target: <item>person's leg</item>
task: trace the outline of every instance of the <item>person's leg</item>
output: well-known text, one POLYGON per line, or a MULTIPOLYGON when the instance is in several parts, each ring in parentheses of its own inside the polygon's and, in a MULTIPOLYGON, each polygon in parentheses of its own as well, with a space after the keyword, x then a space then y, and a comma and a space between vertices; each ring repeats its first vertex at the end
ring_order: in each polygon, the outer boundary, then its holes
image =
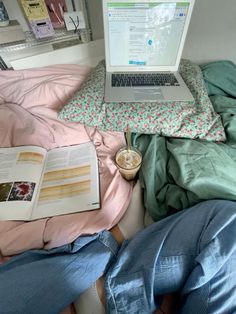
POLYGON ((118 245, 113 236, 109 232, 105 231, 98 234, 91 236, 80 237, 71 244, 47 251, 43 250, 32 250, 12 258, 7 262, 0 266, 0 313, 48 314, 57 314, 76 299, 82 293, 104 274, 118 250, 118 245))
POLYGON ((157 297, 169 293, 180 291, 188 298, 183 308, 183 313, 236 313, 236 278, 233 266, 235 262, 236 246, 236 203, 228 201, 207 201, 165 219, 150 226, 136 235, 131 241, 124 243, 119 252, 117 261, 111 265, 106 276, 105 283, 108 313, 123 313, 127 314, 140 313, 146 314, 153 313, 157 306, 157 297), (230 282, 227 279, 231 276, 228 272, 233 272, 230 282))
MULTIPOLYGON (((104 276, 101 276, 85 291, 74 301, 74 305, 75 311, 78 314, 105 314, 105 304, 106 302, 104 290, 104 276)), ((109 231, 117 241, 118 245, 120 245, 123 243, 124 239, 123 235, 117 225, 110 230, 109 231)))
MULTIPOLYGON (((145 210, 143 206, 142 195, 142 189, 139 180, 135 184, 133 191, 131 200, 129 205, 124 215, 116 226, 109 230, 112 234, 120 246, 123 243, 124 239, 129 239, 134 236, 135 233, 144 228, 144 218, 145 210)), ((105 303, 106 303, 104 291, 104 277, 100 277, 97 281, 76 300, 74 304, 77 313, 88 314, 96 313, 97 314, 105 314, 105 303)))
MULTIPOLYGON (((226 260, 220 269, 213 277, 209 282, 202 286, 198 288, 193 289, 185 289, 186 294, 183 295, 182 305, 180 313, 185 314, 200 314, 231 314, 236 313, 236 254, 234 254, 226 260)), ((203 272, 206 270, 202 267, 203 268, 198 270, 199 274, 196 275, 203 276, 203 272)), ((195 278, 191 278, 190 281, 192 282, 195 278)), ((209 267, 213 267, 210 264, 209 267)))

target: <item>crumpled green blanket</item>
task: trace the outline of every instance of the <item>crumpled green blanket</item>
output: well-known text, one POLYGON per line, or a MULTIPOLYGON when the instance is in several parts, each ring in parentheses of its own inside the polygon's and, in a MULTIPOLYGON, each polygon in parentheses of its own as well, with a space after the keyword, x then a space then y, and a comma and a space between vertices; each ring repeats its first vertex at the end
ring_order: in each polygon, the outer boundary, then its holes
POLYGON ((201 201, 211 199, 223 199, 236 200, 236 65, 229 61, 218 61, 209 63, 201 66, 201 68, 206 86, 215 111, 220 114, 226 133, 227 139, 225 143, 206 142, 208 141, 175 138, 161 137, 157 135, 139 134, 133 134, 132 141, 132 145, 137 147, 143 153, 143 161, 139 176, 141 184, 144 190, 144 204, 152 219, 156 221, 161 219, 173 212, 187 208, 201 201))

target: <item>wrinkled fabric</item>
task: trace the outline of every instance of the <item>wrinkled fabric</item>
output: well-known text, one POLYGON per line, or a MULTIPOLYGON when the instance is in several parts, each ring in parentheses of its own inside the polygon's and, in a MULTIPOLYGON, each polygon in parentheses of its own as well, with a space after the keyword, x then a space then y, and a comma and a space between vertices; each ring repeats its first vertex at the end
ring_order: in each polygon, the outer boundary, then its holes
POLYGON ((116 151, 125 144, 124 134, 117 132, 100 132, 95 128, 91 128, 75 123, 65 123, 57 119, 58 111, 73 93, 82 86, 89 72, 88 68, 77 65, 60 65, 19 71, 1 71, 0 76, 0 147, 8 147, 26 145, 37 145, 49 149, 57 147, 83 143, 89 141, 93 142, 96 149, 99 165, 101 200, 101 209, 99 210, 54 217, 30 222, 10 221, 0 221, 0 261, 4 262, 4 257, 16 254, 34 248, 41 248, 48 249, 72 242, 81 234, 92 234, 116 225, 126 210, 130 201, 132 192, 132 183, 128 182, 122 178, 114 162, 114 156, 116 151))
POLYGON ((236 66, 230 62, 222 61, 211 63, 202 67, 203 75, 214 109, 220 114, 226 135, 226 140, 224 143, 220 142, 212 142, 197 140, 162 137, 155 135, 134 134, 132 141, 132 145, 140 149, 143 155, 143 160, 140 172, 140 181, 144 190, 144 204, 153 220, 157 220, 161 219, 174 211, 178 211, 204 200, 220 198, 221 199, 236 200, 236 101, 235 97, 236 91, 236 66))
POLYGON ((220 116, 215 112, 207 93, 204 83, 201 70, 199 66, 189 60, 182 59, 180 63, 179 70, 181 75, 193 96, 194 102, 185 101, 133 102, 120 102, 118 106, 116 102, 104 102, 104 86, 106 70, 104 59, 97 65, 84 85, 70 100, 67 105, 63 107, 58 117, 66 121, 78 122, 90 126, 95 126, 101 130, 127 131, 127 125, 132 132, 136 132, 144 134, 155 134, 172 137, 184 137, 193 139, 197 138, 212 141, 224 141, 225 137, 224 130, 221 121, 220 116))
POLYGON ((228 144, 231 146, 236 147, 236 64, 230 61, 224 60, 226 61, 218 61, 209 63, 201 66, 202 71, 206 87, 211 100, 213 104, 215 110, 220 114, 224 127, 228 144))
POLYGON ((220 200, 212 200, 203 202, 151 225, 138 233, 130 240, 125 241, 120 249, 112 235, 107 230, 92 236, 81 236, 72 243, 49 251, 41 250, 31 250, 14 257, 6 263, 0 266, 0 314, 32 314, 56 314, 75 299, 97 280, 104 273, 107 304, 106 312, 112 314, 152 314, 159 305, 158 301, 162 295, 179 291, 180 295, 180 308, 178 313, 189 314, 195 314, 236 313, 236 270, 235 266, 236 258, 236 202, 220 200))
POLYGON ((46 251, 47 250, 30 250, 13 258, 8 262, 0 266, 0 314, 57 314, 72 302, 94 282, 106 272, 110 262, 113 260, 118 249, 118 245, 108 231, 106 231, 90 236, 81 236, 72 243, 46 251))
POLYGON ((148 227, 140 232, 130 241, 125 242, 118 254, 116 262, 112 263, 106 275, 107 314, 132 314, 136 313, 145 314, 153 314, 158 305, 157 297, 170 293, 180 292, 180 308, 176 313, 189 314, 195 314, 236 313, 236 270, 235 266, 236 258, 236 202, 215 200, 200 203, 191 208, 166 218, 148 227))
POLYGON ((227 60, 219 60, 221 61, 216 61, 201 65, 202 73, 209 97, 210 96, 218 95, 231 97, 236 99, 236 75, 235 77, 236 69, 236 64, 231 61, 227 60))

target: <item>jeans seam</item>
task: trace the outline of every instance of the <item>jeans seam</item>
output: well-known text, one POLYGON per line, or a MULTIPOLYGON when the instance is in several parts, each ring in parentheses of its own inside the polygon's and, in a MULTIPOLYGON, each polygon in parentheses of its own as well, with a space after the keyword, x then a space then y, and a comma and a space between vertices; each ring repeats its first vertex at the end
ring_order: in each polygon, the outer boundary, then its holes
MULTIPOLYGON (((117 250, 114 250, 114 248, 112 244, 111 246, 105 242, 107 242, 108 241, 101 240, 99 236, 97 240, 102 244, 109 249, 114 256, 116 256, 117 250)), ((117 247, 118 249, 118 244, 117 247)))
POLYGON ((209 281, 209 290, 207 299, 206 306, 207 307, 206 310, 206 314, 208 311, 207 310, 208 310, 210 302, 210 298, 211 288, 211 281, 209 281))
MULTIPOLYGON (((113 302, 113 306, 116 314, 117 313, 118 313, 117 309, 116 300, 112 291, 112 290, 110 286, 110 282, 108 282, 108 286, 110 294, 110 298, 111 298, 113 302)), ((109 302, 110 304, 110 301, 109 302)))

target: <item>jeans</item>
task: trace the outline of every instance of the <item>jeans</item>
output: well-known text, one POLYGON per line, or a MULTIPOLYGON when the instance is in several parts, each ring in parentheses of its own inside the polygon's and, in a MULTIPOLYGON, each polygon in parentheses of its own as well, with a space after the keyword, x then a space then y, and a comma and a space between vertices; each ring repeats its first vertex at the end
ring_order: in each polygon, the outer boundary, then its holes
POLYGON ((179 291, 181 295, 181 308, 178 313, 189 314, 232 314, 236 312, 236 202, 217 200, 204 202, 162 220, 137 233, 132 240, 124 242, 120 249, 111 234, 107 231, 91 236, 80 237, 72 244, 48 251, 40 250, 32 250, 14 257, 8 262, 0 266, 0 313, 49 314, 57 313, 72 302, 104 273, 107 302, 107 313, 137 314, 146 314, 153 313, 158 306, 157 297, 169 293, 179 291))
POLYGON ((157 296, 179 291, 181 295, 182 303, 179 313, 188 314, 229 314, 236 313, 236 202, 220 201, 207 201, 153 224, 137 234, 131 241, 124 243, 118 254, 116 262, 111 265, 106 275, 107 307, 107 312, 129 314, 138 313, 146 314, 153 313, 158 306, 156 300, 157 296))
POLYGON ((0 266, 0 314, 57 314, 64 309, 75 300, 100 277, 106 272, 110 262, 113 260, 118 250, 118 244, 108 231, 90 236, 80 237, 71 244, 62 246, 58 248, 48 251, 44 250, 31 250, 12 258, 7 262, 0 266))

